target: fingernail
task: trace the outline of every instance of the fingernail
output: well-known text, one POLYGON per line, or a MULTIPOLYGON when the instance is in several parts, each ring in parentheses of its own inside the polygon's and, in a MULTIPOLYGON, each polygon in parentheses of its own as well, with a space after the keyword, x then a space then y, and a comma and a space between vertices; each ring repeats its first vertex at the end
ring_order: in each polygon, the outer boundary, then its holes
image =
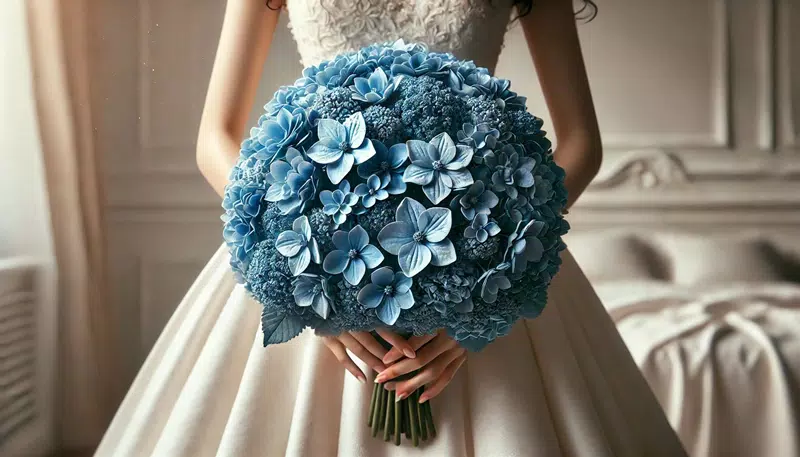
POLYGON ((358 381, 362 383, 366 383, 366 380, 363 375, 362 377, 361 375, 359 376, 357 376, 358 381))
POLYGON ((423 393, 420 397, 419 402, 421 404, 427 401, 428 401, 428 397, 424 394, 423 393))
POLYGON ((384 381, 385 377, 384 375, 380 374, 375 378, 375 383, 381 383, 384 381))
POLYGON ((389 382, 385 384, 384 387, 387 391, 391 391, 395 390, 396 386, 394 382, 389 382))
POLYGON ((411 358, 415 358, 416 356, 414 352, 409 349, 404 349, 403 352, 406 357, 411 358))
POLYGON ((399 393, 395 395, 397 396, 396 397, 395 402, 398 402, 404 399, 407 395, 406 393, 399 393))

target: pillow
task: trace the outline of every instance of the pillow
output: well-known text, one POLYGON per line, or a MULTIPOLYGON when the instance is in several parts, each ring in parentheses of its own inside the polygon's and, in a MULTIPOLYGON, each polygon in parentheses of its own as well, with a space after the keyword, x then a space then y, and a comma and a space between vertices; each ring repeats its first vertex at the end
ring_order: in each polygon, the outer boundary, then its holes
POLYGON ((578 232, 565 235, 565 241, 570 251, 590 281, 594 283, 605 281, 634 280, 663 280, 668 279, 666 272, 668 268, 664 263, 662 257, 655 251, 653 247, 631 234, 610 232, 578 232))
POLYGON ((670 275, 675 283, 685 285, 703 285, 736 282, 771 282, 787 280, 786 275, 782 274, 778 255, 770 244, 762 239, 750 238, 715 237, 685 234, 669 234, 661 237, 662 248, 670 257, 671 270, 670 275))

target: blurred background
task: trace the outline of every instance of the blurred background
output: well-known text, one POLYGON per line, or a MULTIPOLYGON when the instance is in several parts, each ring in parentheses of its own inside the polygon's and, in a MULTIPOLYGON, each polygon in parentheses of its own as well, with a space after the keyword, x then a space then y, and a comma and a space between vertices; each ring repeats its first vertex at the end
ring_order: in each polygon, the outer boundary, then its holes
MULTIPOLYGON (((636 359, 692 456, 792 456, 798 451, 798 381, 800 377, 800 267, 800 0, 599 0, 599 17, 579 28, 604 141, 605 162, 598 177, 570 214, 573 231, 566 240, 606 303, 636 359)), ((221 241, 220 200, 199 174, 195 161, 195 141, 225 4, 218 1, 158 0, 3 0, 0 4, 0 374, 0 456, 90 455, 137 370, 188 287, 221 241)), ((550 123, 519 24, 510 24, 496 74, 513 81, 513 89, 528 97, 530 110, 550 123)), ((252 117, 253 123, 277 86, 294 81, 302 68, 284 15, 268 58, 252 117)))

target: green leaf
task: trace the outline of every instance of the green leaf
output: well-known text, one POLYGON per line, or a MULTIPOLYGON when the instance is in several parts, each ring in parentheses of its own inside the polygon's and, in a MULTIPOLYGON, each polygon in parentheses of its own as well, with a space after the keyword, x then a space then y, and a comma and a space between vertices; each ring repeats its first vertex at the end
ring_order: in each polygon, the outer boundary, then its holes
POLYGON ((301 333, 305 326, 302 320, 297 316, 291 315, 287 315, 285 310, 277 307, 268 306, 264 306, 262 312, 262 330, 264 334, 264 338, 263 343, 265 347, 271 344, 277 344, 286 342, 292 339, 301 333))

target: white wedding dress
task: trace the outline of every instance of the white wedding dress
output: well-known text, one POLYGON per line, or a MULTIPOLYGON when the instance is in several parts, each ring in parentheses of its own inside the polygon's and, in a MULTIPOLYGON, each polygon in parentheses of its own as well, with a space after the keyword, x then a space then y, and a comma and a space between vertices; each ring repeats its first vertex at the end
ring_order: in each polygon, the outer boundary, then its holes
MULTIPOLYGON (((365 421, 373 386, 360 383, 343 369, 311 330, 285 344, 263 348, 260 330, 260 308, 233 279, 224 245, 211 259, 171 318, 129 391, 97 451, 99 457, 305 456, 316 457, 388 457, 392 456, 477 457, 685 457, 685 452, 597 296, 568 250, 563 253, 563 267, 551 285, 549 303, 539 319, 519 321, 510 334, 469 357, 445 391, 431 402, 439 436, 416 449, 406 442, 398 447, 372 437, 365 421)), ((448 51, 492 70, 496 64, 511 10, 506 0, 289 0, 287 10, 303 63, 307 65, 368 44, 399 39, 427 43, 432 50, 448 51)))

